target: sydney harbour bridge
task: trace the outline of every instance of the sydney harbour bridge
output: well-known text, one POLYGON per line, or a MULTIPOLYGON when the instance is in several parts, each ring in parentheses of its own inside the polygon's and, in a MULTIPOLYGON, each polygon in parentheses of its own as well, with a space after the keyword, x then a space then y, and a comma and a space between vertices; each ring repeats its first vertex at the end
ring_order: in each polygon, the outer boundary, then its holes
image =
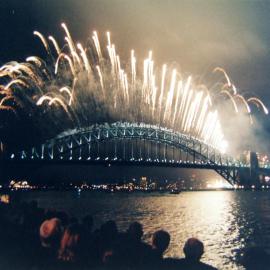
POLYGON ((210 145, 192 137, 164 128, 158 126, 135 123, 128 123, 118 122, 110 124, 105 124, 93 125, 87 128, 75 129, 62 133, 55 138, 47 141, 39 145, 35 145, 26 149, 14 150, 6 150, 2 152, 2 166, 10 164, 16 165, 31 164, 114 164, 145 166, 158 166, 182 168, 205 169, 210 169, 215 171, 225 179, 232 185, 243 185, 246 187, 259 186, 258 177, 259 173, 270 173, 270 167, 266 166, 262 168, 259 167, 257 157, 255 153, 251 153, 251 157, 247 163, 222 153, 210 145))

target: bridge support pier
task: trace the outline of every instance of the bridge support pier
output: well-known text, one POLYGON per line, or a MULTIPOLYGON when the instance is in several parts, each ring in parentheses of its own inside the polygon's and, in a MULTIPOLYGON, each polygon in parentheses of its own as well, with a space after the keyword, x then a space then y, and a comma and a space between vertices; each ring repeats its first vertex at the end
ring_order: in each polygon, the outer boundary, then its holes
POLYGON ((225 169, 215 169, 215 171, 219 174, 232 185, 234 185, 238 183, 239 181, 239 173, 237 168, 233 167, 229 167, 225 169))
POLYGON ((257 154, 254 152, 250 152, 250 171, 249 175, 250 183, 250 187, 260 188, 259 173, 259 167, 257 154))
POLYGON ((250 167, 248 168, 240 168, 239 171, 239 184, 243 186, 247 189, 256 188, 261 188, 261 185, 259 179, 259 167, 257 155, 255 152, 250 152, 250 167))

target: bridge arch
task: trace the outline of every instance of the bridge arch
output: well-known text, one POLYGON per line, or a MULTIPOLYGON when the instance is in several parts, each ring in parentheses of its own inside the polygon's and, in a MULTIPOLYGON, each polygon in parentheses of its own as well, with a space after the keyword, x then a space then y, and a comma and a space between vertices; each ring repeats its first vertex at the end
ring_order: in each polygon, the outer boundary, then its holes
POLYGON ((242 167, 247 167, 247 164, 241 164, 240 162, 197 139, 168 129, 156 126, 143 124, 115 122, 117 123, 94 125, 87 128, 75 129, 61 134, 55 138, 40 145, 31 147, 31 148, 6 154, 6 158, 11 160, 20 161, 40 161, 63 162, 87 162, 96 163, 100 162, 113 163, 121 163, 149 165, 156 165, 180 167, 200 168, 213 169, 225 178, 229 183, 234 184, 237 182, 236 177, 236 169, 242 167))

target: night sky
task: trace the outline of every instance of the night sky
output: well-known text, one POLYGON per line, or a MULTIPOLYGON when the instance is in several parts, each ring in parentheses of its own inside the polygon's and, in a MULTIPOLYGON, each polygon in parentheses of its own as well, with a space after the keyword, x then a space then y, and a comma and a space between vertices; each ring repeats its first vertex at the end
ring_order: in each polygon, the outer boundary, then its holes
MULTIPOLYGON (((60 26, 61 22, 66 22, 75 40, 85 43, 93 30, 97 30, 101 36, 107 30, 111 31, 113 40, 122 59, 128 59, 131 49, 135 49, 137 55, 141 58, 147 57, 149 49, 153 50, 155 60, 157 64, 174 63, 181 72, 194 75, 199 78, 206 84, 212 75, 212 70, 218 66, 223 67, 238 88, 240 93, 254 95, 262 99, 266 105, 270 108, 270 15, 270 1, 218 0, 190 0, 186 1, 174 0, 62 0, 0 0, 0 31, 1 35, 0 64, 13 60, 23 61, 29 55, 45 55, 38 39, 32 35, 35 29, 47 36, 51 34, 60 41, 65 37, 60 26)), ((252 133, 254 141, 258 140, 260 143, 254 142, 254 145, 260 144, 260 151, 270 151, 268 139, 270 132, 270 125, 269 116, 265 117, 260 112, 256 114, 259 120, 259 124, 252 133), (265 143, 261 143, 263 139, 265 143)), ((243 137, 246 132, 243 128, 237 137, 243 137)), ((226 125, 231 125, 225 120, 226 125)), ((237 121, 236 125, 242 124, 237 121)), ((232 132, 237 133, 237 129, 232 132)))
POLYGON ((22 60, 31 54, 40 54, 41 48, 38 40, 33 35, 33 30, 37 30, 47 35, 52 34, 60 40, 64 37, 60 24, 63 20, 68 25, 75 40, 85 42, 93 30, 99 31, 100 35, 107 30, 112 31, 112 37, 122 58, 129 54, 131 49, 135 49, 137 55, 145 58, 149 49, 153 50, 155 60, 161 64, 177 62, 182 71, 200 76, 212 71, 216 66, 224 67, 238 88, 259 95, 268 105, 270 54, 270 5, 269 1, 224 1, 220 0, 188 1, 136 0, 56 0, 35 0, 21 1, 11 0, 7 1, 1 0, 0 18, 1 28, 1 43, 0 58, 1 62, 17 59, 22 60))

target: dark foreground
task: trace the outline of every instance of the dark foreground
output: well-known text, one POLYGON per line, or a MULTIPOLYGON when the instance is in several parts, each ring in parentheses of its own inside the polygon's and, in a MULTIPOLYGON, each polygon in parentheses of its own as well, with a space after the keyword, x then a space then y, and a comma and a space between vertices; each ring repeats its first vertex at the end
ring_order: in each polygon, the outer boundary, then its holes
MULTIPOLYGON (((143 226, 137 222, 131 223, 126 231, 119 231, 115 222, 111 220, 104 223, 97 229, 93 230, 93 219, 91 215, 86 215, 79 220, 63 211, 49 210, 39 208, 36 201, 26 203, 0 204, 0 255, 1 269, 38 269, 134 269, 210 269, 217 269, 209 265, 199 262, 204 252, 204 244, 196 238, 191 238, 180 244, 184 252, 184 258, 164 258, 163 255, 170 244, 170 234, 162 229, 152 233, 151 245, 142 241, 143 233, 143 226)), ((247 269, 268 269, 269 257, 263 249, 255 248, 246 250, 242 264, 247 269)))

